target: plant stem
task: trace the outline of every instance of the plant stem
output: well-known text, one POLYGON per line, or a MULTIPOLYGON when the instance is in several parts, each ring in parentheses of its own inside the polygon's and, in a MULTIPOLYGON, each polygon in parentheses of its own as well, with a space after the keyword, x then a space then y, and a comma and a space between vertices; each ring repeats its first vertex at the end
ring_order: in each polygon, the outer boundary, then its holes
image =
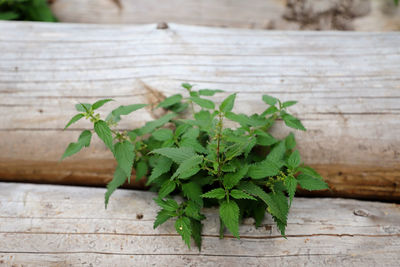
POLYGON ((223 124, 223 116, 221 112, 219 114, 218 128, 217 139, 217 152, 216 150, 217 158, 218 170, 217 175, 219 179, 221 175, 221 166, 220 151, 220 147, 221 139, 223 124))

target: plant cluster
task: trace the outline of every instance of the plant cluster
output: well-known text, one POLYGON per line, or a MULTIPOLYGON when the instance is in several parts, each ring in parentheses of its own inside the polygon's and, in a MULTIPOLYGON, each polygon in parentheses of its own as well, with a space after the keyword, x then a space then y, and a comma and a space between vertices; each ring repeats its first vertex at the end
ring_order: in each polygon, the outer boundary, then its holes
POLYGON ((48 5, 48 0, 0 0, 0 20, 14 20, 37 21, 53 22, 57 21, 48 5))
MULTIPOLYGON (((93 104, 82 103, 75 106, 79 113, 68 122, 65 128, 83 118, 89 119, 94 125, 94 132, 112 152, 118 164, 113 179, 107 186, 105 197, 106 207, 113 192, 127 181, 130 182, 132 168, 135 169, 136 179, 147 177, 147 183, 153 191, 158 192, 158 197, 153 200, 161 207, 154 223, 154 229, 171 218, 175 219, 175 228, 189 248, 192 236, 196 245, 201 249, 202 220, 206 219, 202 212, 203 207, 218 206, 220 218, 220 234, 222 238, 226 227, 233 236, 239 238, 239 222, 246 217, 254 217, 256 226, 261 225, 266 211, 271 214, 284 237, 288 213, 298 185, 307 190, 319 190, 328 188, 327 185, 315 170, 302 164, 299 152, 295 150, 296 142, 292 132, 281 141, 270 134, 269 130, 276 120, 281 119, 289 127, 300 130, 307 130, 297 118, 287 112, 287 108, 297 103, 296 101, 283 102, 271 96, 263 95, 262 99, 267 106, 264 112, 250 116, 233 112, 236 94, 230 94, 216 109, 216 103, 206 98, 223 91, 206 89, 194 90, 192 85, 186 83, 181 85, 187 90, 187 97, 177 94, 167 98, 155 107, 165 109, 166 113, 161 118, 148 122, 142 127, 128 131, 120 131, 115 128, 122 117, 145 107, 145 103, 117 107, 103 120, 95 111, 112 99, 99 100, 93 104), (236 122, 237 128, 224 127, 226 120, 236 122), (190 119, 182 116, 189 109, 193 115, 190 119), (181 196, 173 199, 174 194, 181 196)), ((62 158, 70 156, 90 145, 92 131, 84 130, 79 137, 77 142, 69 144, 62 158)))

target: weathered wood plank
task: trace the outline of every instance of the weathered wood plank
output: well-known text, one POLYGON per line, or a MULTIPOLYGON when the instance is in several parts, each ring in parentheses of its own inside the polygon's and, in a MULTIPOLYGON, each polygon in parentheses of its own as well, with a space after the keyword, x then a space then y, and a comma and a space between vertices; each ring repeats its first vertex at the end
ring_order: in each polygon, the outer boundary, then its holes
MULTIPOLYGON (((267 93, 286 100, 297 99, 300 103, 292 109, 303 121, 308 129, 306 133, 297 133, 299 148, 306 163, 315 166, 326 178, 333 190, 330 194, 343 196, 400 199, 400 109, 400 71, 398 67, 400 62, 400 35, 395 33, 285 32, 269 32, 254 30, 225 29, 185 26, 172 24, 168 30, 157 30, 156 25, 128 26, 56 24, 2 22, 0 26, 0 48, 2 52, 0 63, 0 149, 0 175, 3 179, 100 185, 112 178, 113 157, 99 141, 94 141, 93 147, 62 163, 57 162, 68 143, 76 139, 80 131, 90 125, 82 121, 72 126, 70 130, 62 132, 63 126, 74 113, 74 104, 80 101, 92 102, 102 97, 113 97, 116 101, 105 106, 103 115, 120 104, 142 103, 156 103, 165 96, 184 91, 180 87, 180 82, 191 82, 203 87, 224 89, 228 92, 214 98, 220 102, 228 93, 238 92, 236 111, 250 114, 264 110, 260 95, 267 93)), ((141 125, 159 115, 147 108, 121 122, 120 129, 127 129, 141 125)), ((278 124, 272 132, 281 138, 289 131, 278 124)))
POLYGON ((166 22, 207 26, 287 30, 346 30, 369 31, 397 31, 400 26, 400 9, 395 7, 393 0, 364 0, 360 1, 344 0, 271 0, 267 1, 261 0, 220 0, 216 1, 210 0, 170 0, 166 2, 161 2, 157 0, 68 0, 58 0, 53 2, 51 7, 58 19, 64 22, 85 23, 115 23, 136 24, 166 22))
POLYGON ((152 225, 158 208, 152 200, 154 193, 125 190, 119 190, 113 195, 108 210, 104 210, 103 201, 104 189, 92 188, 4 183, 0 183, 0 263, 8 265, 14 264, 27 266, 42 265, 113 265, 118 264, 122 266, 139 264, 168 266, 172 265, 241 266, 245 263, 257 266, 263 265, 282 266, 301 266, 340 265, 353 266, 361 263, 369 265, 396 265, 400 258, 400 206, 395 204, 338 199, 314 199, 296 198, 291 211, 287 230, 288 240, 280 237, 271 217, 267 217, 260 228, 255 229, 252 220, 246 220, 240 228, 241 240, 236 240, 229 235, 223 240, 218 239, 218 212, 214 209, 204 209, 207 216, 203 233, 204 243, 201 253, 195 249, 188 250, 175 232, 173 223, 169 222, 154 230, 152 225))

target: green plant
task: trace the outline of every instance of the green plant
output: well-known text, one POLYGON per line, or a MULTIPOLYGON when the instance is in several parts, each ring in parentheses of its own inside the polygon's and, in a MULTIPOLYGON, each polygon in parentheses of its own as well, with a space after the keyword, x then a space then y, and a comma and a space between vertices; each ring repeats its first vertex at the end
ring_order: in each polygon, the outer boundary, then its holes
POLYGON ((0 20, 16 20, 39 21, 53 22, 57 21, 50 9, 48 5, 47 0, 0 0, 0 20))
MULTIPOLYGON (((112 181, 108 184, 105 199, 106 208, 111 194, 128 180, 130 182, 132 167, 136 172, 136 180, 147 176, 147 183, 153 191, 159 192, 155 201, 161 208, 154 223, 155 228, 172 218, 176 218, 175 225, 176 230, 188 246, 192 237, 200 250, 202 222, 206 217, 200 212, 203 206, 219 206, 220 222, 220 234, 222 238, 226 227, 234 237, 239 238, 239 221, 245 217, 254 217, 256 226, 260 226, 266 211, 271 214, 283 236, 287 223, 287 215, 298 185, 307 190, 315 190, 328 189, 327 185, 316 171, 302 164, 293 133, 282 140, 273 137, 268 131, 277 119, 282 119, 287 126, 295 129, 306 130, 299 120, 287 112, 287 108, 297 103, 296 101, 283 102, 271 96, 263 95, 262 99, 268 106, 263 113, 249 116, 232 112, 237 94, 231 94, 216 108, 215 103, 205 98, 223 91, 206 89, 195 91, 192 85, 186 83, 181 85, 188 91, 188 98, 178 94, 168 97, 156 106, 168 112, 161 118, 148 122, 142 127, 126 132, 113 130, 123 115, 127 115, 147 105, 143 104, 116 107, 103 121, 95 111, 111 99, 100 100, 91 105, 84 103, 75 105, 79 113, 68 122, 66 128, 82 118, 90 119, 94 124, 94 131, 114 155, 118 164, 112 181), (235 128, 223 127, 226 119, 235 123, 239 126, 235 128), (193 117, 182 118, 189 106, 193 117), (197 112, 194 105, 201 107, 197 112), (181 196, 174 199, 172 195, 181 196)), ((77 142, 69 145, 62 158, 73 155, 85 147, 89 146, 92 134, 88 129, 81 133, 77 142)))

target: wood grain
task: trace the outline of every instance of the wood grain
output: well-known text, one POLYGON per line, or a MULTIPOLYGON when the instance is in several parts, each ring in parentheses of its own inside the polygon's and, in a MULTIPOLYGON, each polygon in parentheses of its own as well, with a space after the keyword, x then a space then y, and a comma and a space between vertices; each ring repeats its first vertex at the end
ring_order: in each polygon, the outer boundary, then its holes
MULTIPOLYGON (((265 107, 260 96, 267 93, 285 100, 298 100, 299 104, 290 110, 303 120, 308 132, 296 132, 299 149, 305 162, 314 166, 326 177, 333 190, 330 194, 351 197, 374 198, 400 200, 400 71, 398 67, 400 62, 400 35, 396 33, 293 32, 268 32, 256 30, 221 29, 170 24, 168 29, 158 30, 155 25, 127 26, 1 22, 0 31, 8 34, 0 35, 0 115, 0 175, 1 179, 97 185, 103 184, 112 177, 113 157, 99 140, 95 139, 92 147, 59 164, 58 160, 69 142, 75 141, 81 131, 91 125, 81 120, 66 131, 61 130, 74 112, 74 104, 81 102, 93 102, 100 98, 113 98, 117 100, 104 106, 102 116, 120 104, 145 103, 156 103, 166 96, 185 91, 179 87, 182 82, 196 83, 198 88, 219 88, 227 91, 213 99, 219 102, 231 92, 238 92, 236 111, 249 114, 262 111, 265 107)), ((146 108, 124 119, 119 129, 129 129, 139 126, 161 114, 146 108)), ((282 137, 289 132, 280 121, 273 131, 274 136, 282 137)))
POLYGON ((339 199, 295 198, 288 221, 287 239, 280 237, 271 217, 267 216, 260 228, 255 228, 252 220, 246 219, 240 228, 241 239, 237 240, 228 234, 222 241, 218 237, 218 211, 212 208, 204 209, 207 219, 204 227, 202 252, 195 248, 187 249, 174 229, 173 222, 168 222, 154 230, 152 226, 158 208, 153 201, 154 193, 129 190, 119 190, 112 196, 109 207, 106 211, 103 205, 104 189, 7 183, 0 183, 0 264, 22 266, 53 266, 62 265, 103 266, 114 265, 127 266, 131 265, 184 266, 242 266, 247 263, 253 266, 322 266, 335 266, 339 265, 354 266, 361 263, 366 265, 395 266, 400 259, 400 206, 395 204, 339 199))

